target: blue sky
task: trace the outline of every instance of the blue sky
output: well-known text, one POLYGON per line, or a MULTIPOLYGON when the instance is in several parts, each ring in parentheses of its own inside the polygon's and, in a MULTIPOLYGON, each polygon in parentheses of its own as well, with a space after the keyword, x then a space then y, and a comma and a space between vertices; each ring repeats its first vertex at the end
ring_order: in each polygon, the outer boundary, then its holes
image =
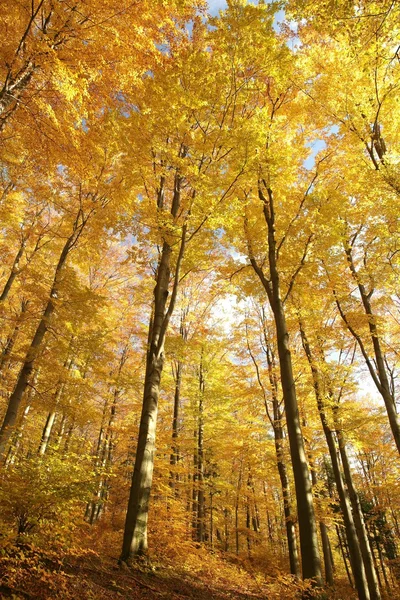
MULTIPOLYGON (((211 14, 214 15, 218 14, 218 11, 222 9, 226 8, 226 0, 208 0, 209 9, 211 14)), ((258 0, 249 0, 250 3, 256 4, 258 0)))
POLYGON ((210 8, 210 13, 214 15, 217 14, 219 10, 225 8, 226 6, 226 1, 224 0, 208 0, 209 10, 210 8))

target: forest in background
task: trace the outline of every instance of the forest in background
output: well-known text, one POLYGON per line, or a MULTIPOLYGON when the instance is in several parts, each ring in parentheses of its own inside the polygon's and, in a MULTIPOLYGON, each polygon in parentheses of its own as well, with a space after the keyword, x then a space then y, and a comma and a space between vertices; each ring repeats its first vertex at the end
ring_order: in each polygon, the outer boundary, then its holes
POLYGON ((232 0, 214 17, 203 0, 3 0, 0 9, 0 455, 0 598, 135 598, 318 598, 373 600, 400 598, 399 372, 400 360, 400 76, 400 3, 396 0, 290 0, 279 2, 232 0), (203 592, 178 588, 200 580, 203 592))

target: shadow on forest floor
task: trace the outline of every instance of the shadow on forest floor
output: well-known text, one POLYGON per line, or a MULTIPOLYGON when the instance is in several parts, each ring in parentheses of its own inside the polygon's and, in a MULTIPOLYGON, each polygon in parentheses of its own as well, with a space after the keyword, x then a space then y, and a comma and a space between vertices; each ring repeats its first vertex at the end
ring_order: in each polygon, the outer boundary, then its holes
MULTIPOLYGON (((76 555, 67 555, 62 558, 49 551, 45 552, 31 545, 9 547, 0 553, 0 599, 27 600, 125 600, 293 600, 301 598, 301 583, 298 585, 286 577, 272 577, 261 582, 251 575, 241 570, 241 575, 236 582, 231 569, 225 577, 224 561, 221 561, 220 569, 214 575, 195 573, 175 567, 162 565, 154 569, 119 567, 115 558, 91 553, 76 555)), ((352 600, 352 589, 338 589, 327 596, 331 600, 352 600)))

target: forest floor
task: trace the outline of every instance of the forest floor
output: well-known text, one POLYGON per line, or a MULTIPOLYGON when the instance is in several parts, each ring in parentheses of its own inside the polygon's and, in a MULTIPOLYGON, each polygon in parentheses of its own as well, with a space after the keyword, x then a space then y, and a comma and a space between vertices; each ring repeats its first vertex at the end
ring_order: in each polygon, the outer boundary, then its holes
MULTIPOLYGON (((142 564, 132 568, 125 565, 119 566, 116 557, 111 555, 110 549, 101 555, 91 551, 81 554, 58 554, 54 552, 36 548, 31 543, 23 546, 14 546, 0 550, 0 598, 16 600, 101 600, 160 600, 287 600, 302 597, 302 583, 296 584, 288 576, 261 577, 235 565, 231 565, 220 558, 210 555, 210 563, 202 569, 191 569, 184 565, 177 566, 154 562, 151 567, 142 564)), ((329 592, 328 599, 349 600, 353 597, 350 588, 329 592)))
MULTIPOLYGON (((240 559, 235 555, 229 555, 211 551, 202 545, 184 542, 176 543, 171 539, 154 538, 151 543, 154 550, 150 563, 138 563, 133 567, 117 564, 121 536, 119 531, 97 529, 90 532, 78 527, 68 539, 50 542, 33 536, 19 544, 13 539, 0 535, 0 599, 23 600, 229 600, 301 600, 306 588, 303 582, 295 580, 284 573, 285 567, 277 563, 274 556, 265 557, 265 550, 260 547, 258 556, 256 547, 251 559, 240 559)), ((345 579, 338 577, 336 588, 326 593, 325 600, 354 600, 354 592, 345 579)), ((309 598, 314 596, 308 587, 309 598)))

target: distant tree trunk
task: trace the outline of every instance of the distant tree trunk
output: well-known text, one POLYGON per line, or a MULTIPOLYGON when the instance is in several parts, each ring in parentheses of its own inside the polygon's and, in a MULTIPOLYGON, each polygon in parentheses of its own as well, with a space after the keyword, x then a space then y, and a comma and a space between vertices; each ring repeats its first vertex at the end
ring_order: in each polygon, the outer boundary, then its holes
POLYGON ((224 508, 224 551, 227 552, 229 551, 229 526, 228 522, 229 510, 226 508, 224 508))
POLYGON ((31 405, 28 400, 28 403, 25 407, 22 416, 20 424, 14 434, 11 438, 11 443, 9 447, 5 462, 6 467, 14 463, 20 444, 27 417, 31 409, 31 405))
POLYGON ((321 567, 318 546, 318 539, 309 468, 307 463, 299 414, 289 341, 289 332, 287 327, 284 306, 281 296, 281 288, 280 275, 278 267, 278 254, 275 233, 275 217, 273 195, 272 190, 259 180, 258 194, 263 204, 264 217, 268 230, 268 243, 269 277, 266 277, 262 267, 257 263, 252 252, 249 240, 249 253, 250 261, 267 294, 274 318, 276 331, 280 370, 290 448, 297 500, 303 578, 313 580, 316 585, 322 585, 321 567), (267 196, 263 192, 262 185, 264 185, 267 196))
POLYGON ((75 426, 75 419, 73 419, 69 426, 66 436, 64 446, 64 454, 65 454, 69 452, 72 438, 72 436, 75 426))
POLYGON ((40 373, 40 369, 36 369, 32 379, 32 385, 28 390, 25 407, 20 418, 20 421, 18 426, 10 438, 10 444, 5 461, 6 468, 9 464, 13 464, 15 460, 19 450, 23 436, 23 433, 32 404, 35 392, 35 386, 40 373))
POLYGON ((283 500, 285 523, 291 574, 300 577, 300 573, 301 575, 298 553, 296 536, 295 519, 292 513, 290 485, 286 464, 284 457, 284 439, 283 422, 284 416, 281 409, 278 397, 278 384, 274 373, 274 356, 270 348, 267 355, 269 374, 272 389, 273 411, 273 425, 275 449, 278 470, 281 486, 283 500))
POLYGON ((240 548, 239 539, 239 509, 240 495, 242 483, 242 479, 243 463, 242 459, 241 459, 237 485, 235 504, 235 544, 236 554, 239 555, 240 548))
POLYGON ((194 445, 193 454, 193 463, 192 486, 192 539, 196 541, 198 532, 197 530, 198 508, 198 445, 198 426, 196 420, 196 426, 193 433, 193 441, 194 445))
MULTIPOLYGON (((331 553, 329 540, 328 531, 326 524, 320 519, 319 524, 320 532, 323 554, 325 574, 325 580, 326 584, 333 587, 334 585, 333 566, 331 560, 331 553)), ((310 452, 310 456, 309 460, 312 479, 312 484, 315 489, 318 482, 315 465, 310 452)))
POLYGON ((98 439, 95 458, 95 469, 98 473, 98 482, 95 497, 87 506, 85 516, 91 525, 99 519, 104 510, 104 506, 108 498, 109 482, 109 475, 107 471, 112 464, 113 458, 114 436, 114 427, 117 411, 117 407, 121 394, 120 383, 120 379, 123 368, 128 358, 129 348, 128 342, 123 349, 121 355, 115 374, 115 379, 113 385, 111 407, 107 398, 104 406, 102 422, 98 439))
POLYGON ((59 448, 63 438, 65 431, 66 422, 67 418, 65 413, 62 414, 62 415, 60 424, 58 429, 57 436, 55 444, 56 447, 59 448))
MULTIPOLYGON (((178 439, 179 435, 179 424, 180 402, 180 396, 183 370, 184 368, 184 364, 182 360, 179 359, 175 361, 175 368, 173 368, 173 375, 175 383, 172 431, 172 445, 170 459, 170 465, 173 467, 177 465, 180 460, 178 439)), ((185 325, 185 321, 187 313, 187 309, 182 309, 180 317, 180 327, 179 332, 183 342, 187 342, 187 329, 185 325)), ((173 490, 175 487, 175 483, 179 478, 172 468, 170 478, 170 485, 173 490)))
MULTIPOLYGON (((176 466, 179 460, 178 434, 180 402, 180 392, 181 386, 183 365, 181 361, 177 361, 174 375, 175 383, 173 415, 172 430, 172 445, 170 459, 170 463, 171 467, 176 466)), ((173 490, 175 487, 176 473, 171 469, 170 480, 170 486, 173 490)))
POLYGON ((334 586, 334 571, 332 561, 332 557, 327 525, 322 521, 320 521, 320 532, 323 550, 324 561, 325 573, 325 580, 327 584, 332 587, 334 586))
POLYGON ((338 456, 338 452, 332 430, 329 426, 325 410, 324 393, 324 389, 323 382, 318 369, 317 363, 313 355, 305 330, 304 325, 299 316, 299 326, 303 347, 312 372, 314 390, 317 402, 318 409, 329 452, 331 460, 333 472, 340 503, 345 528, 349 551, 351 566, 358 595, 360 600, 369 600, 370 597, 362 555, 348 495, 343 480, 338 456))
POLYGON ((269 339, 266 331, 265 316, 263 311, 262 318, 263 334, 265 347, 264 349, 267 361, 268 369, 268 375, 272 398, 272 417, 269 410, 266 391, 260 375, 259 367, 250 346, 247 335, 247 344, 249 352, 256 369, 258 382, 263 392, 266 412, 268 418, 272 426, 274 434, 275 450, 278 472, 280 480, 282 493, 285 522, 286 533, 291 574, 300 577, 301 573, 298 554, 295 525, 295 519, 292 513, 290 486, 284 454, 284 437, 283 422, 284 416, 278 396, 278 383, 276 375, 276 371, 275 356, 269 339))
POLYGON ((369 542, 362 511, 359 498, 353 482, 352 475, 345 445, 344 436, 336 417, 336 432, 338 440, 340 454, 342 461, 344 472, 353 512, 355 525, 363 559, 368 586, 371 600, 381 600, 381 596, 376 571, 374 565, 372 553, 369 542))
POLYGON ((83 216, 82 210, 80 210, 73 225, 73 231, 66 241, 60 255, 56 268, 48 301, 24 360, 23 365, 18 376, 16 384, 8 402, 8 406, 0 431, 0 455, 4 453, 7 442, 12 432, 12 427, 14 426, 23 394, 29 382, 33 368, 49 325, 50 321, 55 309, 55 300, 57 296, 63 269, 65 265, 68 255, 76 243, 87 221, 87 217, 83 216))
MULTIPOLYGON (((214 508, 213 505, 213 493, 214 492, 210 491, 210 539, 209 537, 210 543, 210 548, 213 549, 214 547, 214 531, 213 516, 213 512, 214 508)), ((217 538, 219 533, 217 529, 217 538)))
POLYGON ((5 345, 1 353, 0 358, 0 372, 5 368, 11 354, 19 333, 20 327, 26 313, 29 302, 28 300, 22 300, 21 305, 21 309, 16 321, 14 328, 12 332, 8 337, 5 345))
POLYGON ((205 383, 203 363, 203 356, 201 359, 199 370, 199 389, 198 422, 197 449, 198 494, 197 511, 197 542, 203 542, 205 537, 204 527, 205 523, 205 504, 204 481, 204 415, 203 417, 204 408, 203 404, 204 400, 205 383))
MULTIPOLYGON (((161 378, 164 363, 164 349, 165 339, 170 319, 174 309, 179 282, 180 265, 183 258, 186 241, 186 223, 182 228, 182 233, 175 270, 174 282, 168 308, 167 303, 170 281, 172 247, 168 241, 164 240, 158 264, 154 294, 152 317, 150 321, 142 409, 134 470, 128 503, 121 556, 120 561, 126 562, 137 556, 145 554, 148 548, 147 534, 148 511, 153 475, 156 426, 161 378)), ((181 202, 181 190, 182 178, 176 172, 174 187, 174 192, 170 211, 173 219, 177 218, 181 202)), ((165 180, 162 176, 158 194, 157 205, 158 209, 163 209, 165 180)))
POLYGON ((56 418, 56 414, 58 413, 54 410, 50 412, 49 411, 43 431, 40 444, 38 453, 42 456, 45 454, 51 434, 56 418))
POLYGON ((363 307, 368 320, 368 324, 373 351, 374 361, 370 358, 362 340, 350 323, 341 306, 336 295, 335 296, 337 305, 342 318, 350 332, 358 344, 372 378, 377 389, 384 401, 392 433, 399 453, 400 453, 400 423, 396 408, 395 396, 393 387, 391 388, 385 364, 385 358, 378 329, 376 316, 372 310, 371 299, 373 288, 367 292, 365 285, 362 282, 353 260, 352 245, 348 242, 345 246, 345 252, 349 268, 356 283, 360 294, 363 307))
MULTIPOLYGON (((38 452, 40 456, 44 455, 47 449, 48 445, 56 418, 57 414, 57 407, 62 396, 65 386, 65 382, 61 380, 57 382, 57 388, 54 396, 52 408, 48 414, 44 428, 42 433, 41 442, 40 441, 38 452)), ((68 370, 71 369, 72 363, 71 359, 67 358, 64 363, 63 368, 68 370)))
POLYGON ((0 303, 4 302, 8 295, 14 281, 19 271, 19 263, 25 248, 26 240, 22 239, 21 243, 14 260, 9 277, 8 278, 0 295, 0 303))
POLYGON ((245 499, 246 507, 246 530, 247 544, 247 548, 249 559, 251 556, 251 516, 250 503, 249 496, 250 495, 246 494, 246 501, 245 499))
MULTIPOLYGON (((336 529, 339 547, 341 552, 342 557, 345 568, 349 583, 353 588, 353 581, 349 570, 348 563, 348 557, 346 551, 346 549, 343 543, 342 537, 340 531, 340 527, 336 524, 336 529)), ((368 592, 368 598, 369 596, 369 590, 368 592)))

